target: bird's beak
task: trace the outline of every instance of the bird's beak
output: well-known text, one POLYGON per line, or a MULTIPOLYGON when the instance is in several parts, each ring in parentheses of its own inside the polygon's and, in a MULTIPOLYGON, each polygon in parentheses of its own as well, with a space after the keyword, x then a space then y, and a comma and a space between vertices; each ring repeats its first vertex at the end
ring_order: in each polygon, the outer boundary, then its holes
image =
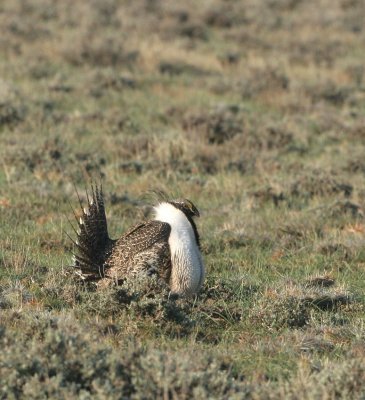
POLYGON ((192 211, 194 211, 194 215, 197 217, 200 217, 200 212, 199 214, 198 208, 197 210, 194 206, 194 210, 192 211))

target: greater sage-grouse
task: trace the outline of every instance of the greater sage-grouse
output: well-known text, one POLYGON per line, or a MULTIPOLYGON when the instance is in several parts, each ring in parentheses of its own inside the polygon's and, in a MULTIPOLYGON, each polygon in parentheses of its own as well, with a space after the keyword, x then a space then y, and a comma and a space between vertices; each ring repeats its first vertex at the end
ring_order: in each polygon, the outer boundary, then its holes
POLYGON ((192 202, 186 199, 160 201, 154 208, 154 216, 151 220, 137 224, 116 240, 111 239, 108 234, 102 187, 91 185, 91 196, 87 195, 88 208, 83 208, 80 200, 82 215, 77 221, 79 229, 77 233, 76 250, 74 257, 74 265, 78 272, 84 279, 108 282, 120 282, 127 278, 132 278, 138 274, 157 275, 168 283, 173 293, 188 295, 192 295, 198 292, 202 285, 205 273, 201 255, 199 235, 193 217, 199 217, 199 212, 192 202))

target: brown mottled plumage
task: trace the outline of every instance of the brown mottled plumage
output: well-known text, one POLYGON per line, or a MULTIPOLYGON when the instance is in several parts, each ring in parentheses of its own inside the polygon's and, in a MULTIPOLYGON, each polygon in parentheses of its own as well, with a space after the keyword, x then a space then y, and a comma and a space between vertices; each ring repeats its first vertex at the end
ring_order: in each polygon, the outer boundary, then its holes
POLYGON ((107 259, 107 264, 110 268, 106 272, 105 276, 118 280, 118 277, 128 274, 133 274, 145 271, 149 274, 157 273, 168 282, 170 277, 171 269, 170 251, 168 243, 168 239, 171 229, 168 224, 158 221, 148 221, 148 222, 137 225, 115 242, 112 253, 107 259))
MULTIPOLYGON (((83 208, 81 202, 82 216, 77 220, 79 229, 76 243, 75 266, 82 277, 89 280, 97 280, 104 283, 122 281, 128 276, 143 273, 149 275, 156 274, 170 284, 173 265, 176 264, 175 275, 181 277, 181 284, 185 287, 180 288, 179 278, 173 278, 176 291, 184 293, 194 293, 199 289, 204 276, 204 272, 199 249, 199 236, 195 224, 192 219, 194 215, 198 216, 199 212, 189 200, 180 200, 160 203, 178 212, 178 218, 183 217, 184 223, 181 239, 186 241, 186 230, 191 231, 190 235, 193 239, 187 241, 190 247, 192 243, 196 247, 193 262, 191 256, 186 261, 180 247, 180 234, 174 229, 174 235, 170 236, 172 228, 171 223, 156 219, 140 223, 129 230, 117 240, 109 239, 102 188, 95 185, 91 187, 91 199, 87 196, 88 208, 83 208), (174 263, 177 258, 171 256, 171 244, 179 253, 179 261, 174 263), (193 264, 198 260, 198 267, 202 269, 197 275, 196 269, 193 264), (168 241, 174 236, 175 242, 168 241), (178 262, 182 265, 180 269, 178 262)), ((187 247, 188 257, 191 249, 187 247)), ((177 228, 181 230, 181 226, 177 228)))

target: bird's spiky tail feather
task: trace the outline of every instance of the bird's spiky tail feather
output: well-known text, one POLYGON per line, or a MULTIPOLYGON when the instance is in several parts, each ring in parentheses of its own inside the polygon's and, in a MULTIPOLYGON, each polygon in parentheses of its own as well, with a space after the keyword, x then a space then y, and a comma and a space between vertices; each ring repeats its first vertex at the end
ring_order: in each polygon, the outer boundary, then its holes
POLYGON ((86 190, 87 202, 87 207, 83 207, 81 200, 77 191, 82 215, 78 219, 75 213, 78 228, 76 241, 73 241, 75 246, 74 259, 74 266, 79 274, 85 279, 92 280, 96 280, 104 277, 105 262, 113 246, 114 241, 109 238, 103 196, 102 186, 98 187, 97 184, 91 184, 91 197, 86 190))

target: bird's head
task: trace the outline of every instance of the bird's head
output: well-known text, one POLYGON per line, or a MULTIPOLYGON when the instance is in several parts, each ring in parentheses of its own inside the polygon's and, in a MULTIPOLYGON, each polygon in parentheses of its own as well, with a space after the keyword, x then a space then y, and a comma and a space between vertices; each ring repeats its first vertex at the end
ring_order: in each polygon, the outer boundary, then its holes
POLYGON ((199 217, 200 215, 199 211, 191 201, 187 199, 177 199, 179 200, 175 200, 168 202, 180 210, 188 217, 199 217))

